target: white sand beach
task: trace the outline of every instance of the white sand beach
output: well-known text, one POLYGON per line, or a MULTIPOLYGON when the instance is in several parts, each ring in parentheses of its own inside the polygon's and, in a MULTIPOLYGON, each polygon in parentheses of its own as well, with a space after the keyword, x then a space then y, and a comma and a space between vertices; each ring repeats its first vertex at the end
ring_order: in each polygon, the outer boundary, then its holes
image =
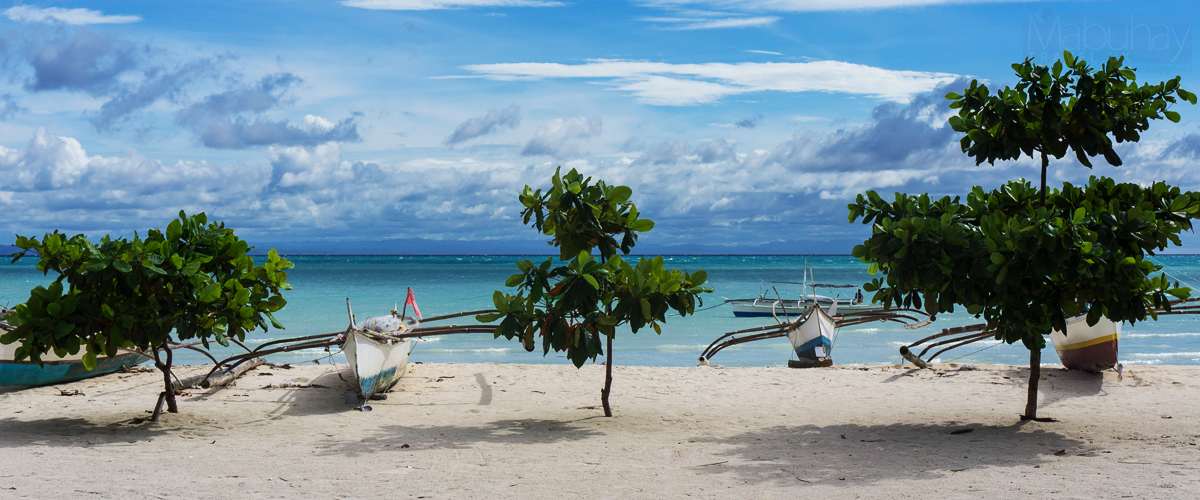
POLYGON ((225 390, 190 390, 180 401, 180 411, 153 423, 134 419, 148 417, 162 381, 158 373, 119 374, 53 387, 0 390, 0 498, 798 498, 1200 498, 1200 367, 1138 366, 1098 376, 1045 367, 1040 414, 1060 419, 1054 423, 1018 422, 1024 404, 1026 370, 1004 366, 937 365, 929 370, 894 367, 808 369, 695 367, 691 368, 615 367, 614 418, 603 418, 598 402, 604 367, 491 364, 418 364, 373 412, 354 411, 334 365, 255 369, 225 390))

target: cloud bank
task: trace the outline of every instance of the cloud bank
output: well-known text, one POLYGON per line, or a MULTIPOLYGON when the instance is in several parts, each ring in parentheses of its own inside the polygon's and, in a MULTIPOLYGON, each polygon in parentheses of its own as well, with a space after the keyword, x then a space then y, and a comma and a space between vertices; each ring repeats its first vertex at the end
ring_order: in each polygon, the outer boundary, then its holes
POLYGON ((602 130, 602 120, 598 117, 588 117, 580 116, 566 119, 560 118, 552 120, 540 125, 535 135, 525 146, 522 152, 522 156, 551 156, 557 159, 567 159, 578 155, 578 145, 573 142, 578 139, 586 139, 600 134, 602 130))
POLYGON ((923 7, 941 5, 1007 3, 1029 2, 1034 0, 642 0, 644 5, 659 7, 697 6, 703 8, 711 8, 752 11, 807 12, 862 10, 874 10, 909 7, 923 7))
POLYGON ((345 0, 341 4, 352 7, 375 10, 427 10, 460 9, 479 7, 556 7, 563 6, 563 2, 553 1, 531 0, 345 0))
POLYGON ((82 8, 68 9, 53 7, 41 8, 25 5, 17 5, 4 11, 5 16, 14 21, 29 23, 47 23, 58 22, 73 25, 106 24, 125 24, 139 22, 143 18, 127 15, 106 15, 99 11, 82 8))
POLYGON ((616 89, 628 92, 641 102, 654 105, 675 106, 707 104, 728 96, 761 91, 845 93, 905 103, 914 96, 955 80, 958 74, 894 70, 838 61, 819 61, 796 63, 726 63, 676 64, 656 62, 598 59, 582 64, 534 63, 510 63, 469 65, 462 68, 484 78, 503 81, 553 79, 588 79, 609 81, 616 89))

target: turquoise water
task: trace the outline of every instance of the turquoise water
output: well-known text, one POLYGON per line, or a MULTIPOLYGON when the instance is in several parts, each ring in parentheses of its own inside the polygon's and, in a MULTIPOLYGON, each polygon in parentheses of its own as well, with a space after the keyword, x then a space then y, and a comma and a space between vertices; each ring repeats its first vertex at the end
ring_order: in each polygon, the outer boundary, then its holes
MULTIPOLYGON (((403 303, 407 286, 413 288, 420 310, 426 317, 492 307, 490 297, 516 269, 513 263, 524 256, 293 256, 296 267, 289 274, 294 290, 285 293, 290 304, 276 316, 288 330, 253 333, 249 340, 252 345, 279 338, 344 330, 348 322, 344 301, 350 297, 357 318, 387 313, 396 301, 403 303)), ((773 323, 772 318, 735 318, 722 298, 751 298, 759 295, 760 280, 799 281, 806 259, 818 282, 858 285, 868 280, 865 264, 846 256, 666 256, 668 267, 707 271, 715 292, 705 299, 704 310, 686 318, 669 317, 661 337, 652 331, 618 333, 613 361, 621 365, 692 366, 705 346, 725 332, 773 323)), ((1124 327, 1119 356, 1125 364, 1169 364, 1200 365, 1200 316, 1165 316, 1161 319, 1124 327)), ((967 313, 941 315, 935 324, 916 330, 903 330, 899 325, 878 323, 845 328, 839 332, 831 355, 840 365, 870 365, 900 362, 897 347, 949 327, 979 322, 967 313)), ((444 362, 567 363, 562 355, 541 356, 540 345, 534 353, 525 352, 519 344, 483 334, 439 337, 417 344, 413 361, 444 362)), ((724 349, 711 362, 727 366, 783 366, 792 355, 786 339, 775 339, 724 349)), ((15 304, 27 298, 29 288, 51 281, 34 269, 35 260, 25 259, 15 264, 0 264, 0 304, 15 304)), ((1022 347, 991 343, 979 344, 943 354, 940 360, 978 363, 1028 364, 1028 351, 1022 347)), ((1200 286, 1200 255, 1156 257, 1175 278, 1200 286)), ((313 350, 273 356, 274 362, 299 362, 333 355, 326 360, 341 361, 337 354, 313 350)), ((782 297, 794 297, 800 292, 797 285, 776 285, 782 297)), ((184 351, 179 363, 199 363, 205 360, 198 354, 184 351)), ((1057 361, 1049 352, 1047 362, 1057 361)))

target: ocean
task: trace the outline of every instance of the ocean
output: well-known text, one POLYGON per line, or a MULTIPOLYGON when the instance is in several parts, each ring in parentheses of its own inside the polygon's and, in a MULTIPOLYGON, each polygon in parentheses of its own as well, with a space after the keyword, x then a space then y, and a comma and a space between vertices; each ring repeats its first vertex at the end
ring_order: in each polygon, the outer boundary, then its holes
MULTIPOLYGON (((276 316, 287 330, 255 331, 247 339, 250 346, 281 338, 345 330, 348 323, 345 300, 349 298, 358 319, 388 313, 396 302, 403 304, 407 288, 411 286, 424 317, 491 308, 491 297, 516 270, 515 261, 528 258, 540 263, 545 257, 497 256, 289 256, 296 266, 288 275, 294 289, 284 293, 289 304, 276 316)), ((716 292, 705 295, 703 308, 692 317, 669 316, 660 336, 650 328, 637 333, 619 332, 615 341, 614 362, 619 365, 670 366, 695 366, 702 350, 722 333, 774 323, 772 318, 737 318, 723 299, 758 297, 762 280, 799 281, 806 261, 818 283, 859 284, 869 281, 867 266, 850 256, 666 256, 666 266, 691 271, 705 269, 716 292)), ((1200 365, 1200 316, 1178 315, 1125 326, 1120 341, 1120 360, 1126 364, 1200 365)), ((899 363, 898 347, 949 327, 980 322, 964 312, 939 315, 937 322, 920 329, 904 330, 896 323, 872 323, 839 330, 831 355, 838 365, 873 365, 899 363)), ((525 352, 518 342, 479 334, 437 337, 417 343, 412 361, 474 363, 569 363, 562 354, 542 355, 540 344, 534 352, 525 352)), ((711 363, 727 366, 783 366, 794 356, 786 339, 780 338, 732 347, 718 353, 711 363)), ((944 353, 938 362, 1028 364, 1028 351, 1022 346, 988 341, 944 353)), ((30 288, 52 281, 36 270, 33 258, 13 264, 0 264, 0 304, 14 305, 27 299, 30 288)), ((1200 289, 1200 255, 1176 255, 1154 257, 1172 277, 1200 289)), ((271 356, 272 362, 345 362, 339 354, 311 350, 271 356)), ((769 296, 797 297, 799 285, 765 285, 769 296)), ((196 364, 208 361, 197 353, 182 351, 175 360, 179 364, 196 364)), ((1050 347, 1042 359, 1048 363, 1058 362, 1050 347)), ((214 345, 217 356, 237 352, 214 345)), ((437 324, 464 324, 473 320, 465 318, 437 324)))

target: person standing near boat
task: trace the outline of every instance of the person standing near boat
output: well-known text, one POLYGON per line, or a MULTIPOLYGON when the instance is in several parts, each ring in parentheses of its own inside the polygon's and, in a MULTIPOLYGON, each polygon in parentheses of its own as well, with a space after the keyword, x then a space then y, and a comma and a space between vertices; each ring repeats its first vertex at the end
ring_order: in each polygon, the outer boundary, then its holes
POLYGON ((864 297, 861 291, 861 289, 856 289, 856 295, 855 293, 854 303, 857 304, 862 304, 864 301, 864 297))

